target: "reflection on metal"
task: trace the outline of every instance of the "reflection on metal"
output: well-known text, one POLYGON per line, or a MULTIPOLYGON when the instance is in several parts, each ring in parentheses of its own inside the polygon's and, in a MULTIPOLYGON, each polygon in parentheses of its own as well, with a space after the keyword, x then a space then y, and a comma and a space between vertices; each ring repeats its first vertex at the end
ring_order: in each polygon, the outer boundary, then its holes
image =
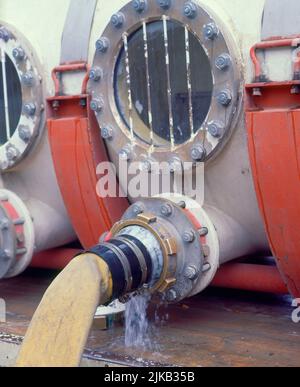
POLYGON ((172 100, 171 80, 170 79, 170 66, 169 47, 168 36, 167 21, 167 17, 163 15, 163 27, 164 37, 165 55, 167 74, 167 88, 168 86, 167 93, 168 97, 169 113, 169 127, 170 133, 171 147, 171 151, 175 150, 174 149, 175 144, 174 133, 174 121, 173 117, 172 100))
POLYGON ((4 49, 1 48, 1 61, 3 85, 4 106, 5 112, 6 132, 7 139, 9 142, 10 138, 10 125, 9 114, 8 95, 7 85, 6 66, 6 55, 4 49))
POLYGON ((185 53, 186 57, 187 77, 187 83, 189 98, 189 119, 191 132, 192 136, 195 133, 194 128, 193 110, 192 93, 191 73, 190 52, 189 32, 187 27, 185 25, 185 49, 186 47, 185 53))
POLYGON ((126 32, 123 36, 124 48, 125 52, 126 72, 126 80, 128 92, 128 96, 129 114, 130 131, 131 135, 131 141, 134 141, 134 130, 132 112, 133 108, 132 103, 131 84, 130 71, 130 65, 128 47, 128 37, 126 32))

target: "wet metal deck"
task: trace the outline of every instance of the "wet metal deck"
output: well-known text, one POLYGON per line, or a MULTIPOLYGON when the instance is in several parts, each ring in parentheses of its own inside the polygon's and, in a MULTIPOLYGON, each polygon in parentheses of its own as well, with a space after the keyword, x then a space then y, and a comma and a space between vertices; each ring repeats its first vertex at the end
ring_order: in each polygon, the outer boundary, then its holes
MULTIPOLYGON (((160 308, 160 323, 154 323, 157 311, 153 310, 149 313, 154 325, 153 341, 157 349, 146 353, 136 349, 124 348, 124 328, 119 326, 110 331, 92 330, 85 354, 84 365, 94 366, 115 365, 160 366, 300 366, 300 324, 296 324, 291 321, 292 306, 290 298, 220 290, 209 290, 203 294, 181 304, 166 308, 160 308)), ((26 331, 29 321, 45 290, 54 277, 54 272, 30 271, 20 278, 0 282, 0 298, 5 299, 7 306, 7 324, 0 324, 0 366, 12 365, 21 341, 26 331)))

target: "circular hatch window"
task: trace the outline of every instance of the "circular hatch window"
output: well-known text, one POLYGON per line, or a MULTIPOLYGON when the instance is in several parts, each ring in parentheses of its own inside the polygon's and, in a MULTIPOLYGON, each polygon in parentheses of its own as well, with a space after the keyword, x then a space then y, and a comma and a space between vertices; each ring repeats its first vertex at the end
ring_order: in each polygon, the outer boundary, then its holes
POLYGON ((4 171, 14 167, 24 158, 40 133, 40 126, 43 107, 42 103, 43 97, 41 80, 35 58, 33 56, 32 51, 25 39, 18 34, 9 27, 0 24, 0 170, 4 171))
POLYGON ((175 145, 180 145, 186 143, 195 134, 199 131, 208 114, 211 103, 213 88, 213 79, 209 59, 200 42, 195 35, 188 31, 184 25, 174 20, 148 22, 144 31, 142 26, 128 38, 127 47, 122 49, 115 71, 115 94, 118 110, 129 130, 132 122, 135 135, 149 145, 153 143, 155 147, 168 146, 173 140, 175 145), (130 81, 132 102, 128 97, 128 81, 130 81), (147 44, 147 51, 144 50, 147 44), (146 58, 145 53, 149 54, 146 58))
POLYGON ((128 160, 143 161, 147 160, 160 162, 178 158, 182 161, 206 161, 214 155, 224 146, 234 128, 234 122, 241 100, 241 75, 234 43, 219 19, 202 8, 197 2, 180 0, 175 1, 145 0, 134 1, 129 3, 118 12, 112 15, 110 22, 97 42, 93 66, 91 70, 89 87, 92 95, 91 109, 95 111, 103 138, 107 141, 107 145, 113 160, 118 154, 128 160))

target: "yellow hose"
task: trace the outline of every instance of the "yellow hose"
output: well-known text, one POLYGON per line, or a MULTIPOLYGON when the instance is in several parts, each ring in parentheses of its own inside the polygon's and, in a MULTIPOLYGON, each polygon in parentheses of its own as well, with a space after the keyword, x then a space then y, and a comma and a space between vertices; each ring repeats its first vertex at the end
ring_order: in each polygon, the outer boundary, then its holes
POLYGON ((94 254, 83 254, 72 261, 50 286, 44 296, 31 322, 22 346, 16 363, 16 367, 74 367, 79 366, 84 349, 97 307, 110 301, 113 287, 111 273, 106 263, 94 254))

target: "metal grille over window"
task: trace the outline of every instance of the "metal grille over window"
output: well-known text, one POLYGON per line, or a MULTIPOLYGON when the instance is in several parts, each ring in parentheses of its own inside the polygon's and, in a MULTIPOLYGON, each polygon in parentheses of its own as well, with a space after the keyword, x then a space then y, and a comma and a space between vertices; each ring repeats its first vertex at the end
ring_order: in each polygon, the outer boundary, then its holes
POLYGON ((172 2, 162 2, 153 0, 143 2, 143 8, 138 11, 134 6, 135 2, 130 2, 111 17, 111 21, 96 43, 96 51, 91 75, 90 88, 93 99, 91 105, 97 117, 104 138, 114 158, 118 153, 123 158, 142 161, 166 161, 173 156, 183 161, 206 161, 217 153, 225 144, 234 128, 234 124, 241 99, 241 77, 238 56, 233 39, 222 28, 222 23, 195 2, 180 0, 172 2), (94 77, 98 72, 102 77, 94 77))
POLYGON ((32 54, 33 50, 25 39, 21 35, 16 33, 6 26, 0 25, 0 170, 4 171, 16 166, 28 153, 30 149, 39 136, 43 107, 42 103, 43 97, 41 81, 36 61, 32 54))

